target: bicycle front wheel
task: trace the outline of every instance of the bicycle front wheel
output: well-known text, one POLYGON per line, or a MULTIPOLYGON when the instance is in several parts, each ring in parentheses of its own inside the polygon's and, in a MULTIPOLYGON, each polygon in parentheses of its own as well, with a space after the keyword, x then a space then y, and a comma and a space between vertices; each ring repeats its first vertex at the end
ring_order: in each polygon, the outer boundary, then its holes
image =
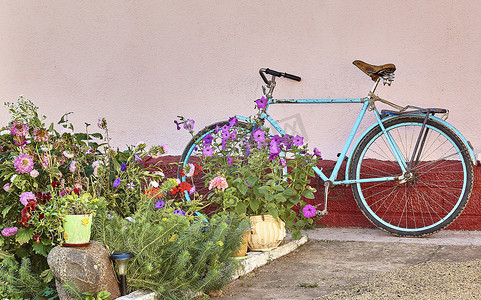
MULTIPOLYGON (((415 159, 408 171, 403 174, 386 137, 379 126, 374 127, 363 139, 353 152, 353 159, 349 171, 350 179, 356 180, 386 177, 393 177, 400 178, 404 175, 404 179, 379 182, 359 182, 352 185, 353 194, 358 205, 365 216, 376 226, 395 235, 418 237, 428 235, 443 229, 454 221, 460 214, 466 205, 472 190, 473 182, 473 168, 467 148, 460 138, 448 128, 440 123, 433 120, 428 120, 425 133, 419 144, 415 159)), ((412 159, 414 150, 424 121, 424 116, 411 115, 397 117, 383 123, 387 131, 396 144, 407 166, 412 159)))
MULTIPOLYGON (((202 165, 202 152, 198 147, 203 144, 205 136, 210 136, 212 139, 211 143, 221 143, 222 137, 221 128, 224 126, 229 125, 229 121, 222 121, 208 126, 194 135, 183 151, 179 164, 178 173, 178 178, 182 181, 188 181, 191 185, 195 187, 196 192, 202 195, 209 193, 206 182, 205 174, 202 170, 196 176, 188 177, 180 171, 188 164, 195 164, 202 165)), ((237 140, 237 142, 231 143, 229 150, 233 154, 239 155, 242 150, 243 140, 237 140)), ((236 131, 246 130, 251 131, 247 123, 239 122, 235 126, 236 131)), ((185 197, 188 202, 191 199, 189 194, 186 192, 185 197)), ((228 156, 223 157, 219 157, 219 159, 225 159, 227 162, 228 156)), ((221 154, 215 154, 218 156, 221 154)))

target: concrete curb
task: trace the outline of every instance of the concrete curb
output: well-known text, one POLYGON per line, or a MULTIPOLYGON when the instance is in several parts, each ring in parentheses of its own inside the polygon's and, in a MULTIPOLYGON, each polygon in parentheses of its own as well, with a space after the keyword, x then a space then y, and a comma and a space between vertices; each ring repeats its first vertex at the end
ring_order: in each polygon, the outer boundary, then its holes
POLYGON ((247 258, 245 260, 241 261, 241 265, 238 271, 233 276, 232 280, 236 279, 241 276, 243 276, 257 268, 262 266, 274 260, 291 252, 307 242, 309 237, 304 236, 298 240, 289 240, 289 238, 286 238, 287 242, 280 246, 269 251, 261 252, 248 252, 247 258))

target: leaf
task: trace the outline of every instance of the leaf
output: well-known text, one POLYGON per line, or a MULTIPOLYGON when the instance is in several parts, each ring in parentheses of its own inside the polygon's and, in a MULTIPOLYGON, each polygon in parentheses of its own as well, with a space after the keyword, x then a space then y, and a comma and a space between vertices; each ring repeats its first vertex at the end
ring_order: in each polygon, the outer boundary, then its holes
POLYGON ((238 202, 236 206, 236 209, 235 209, 238 214, 245 214, 246 212, 247 204, 242 202, 238 202))
POLYGON ((237 185, 237 187, 238 189, 242 195, 246 195, 247 193, 248 187, 246 183, 244 182, 242 182, 237 185))
POLYGON ((258 210, 260 203, 260 201, 256 198, 254 198, 249 201, 249 205, 252 210, 252 211, 256 212, 258 210))
POLYGON ((291 231, 291 235, 293 240, 299 240, 302 236, 301 231, 296 229, 291 231))
POLYGON ((313 193, 311 192, 313 191, 307 190, 306 190, 302 193, 305 198, 310 199, 314 199, 315 197, 313 193))
POLYGON ((297 195, 297 191, 294 189, 290 187, 286 188, 283 192, 284 195, 289 196, 295 196, 297 195))
POLYGON ((32 245, 32 249, 38 254, 47 257, 48 253, 50 249, 51 248, 44 245, 41 243, 33 243, 32 245))
POLYGON ((40 274, 40 278, 43 278, 43 282, 47 283, 52 281, 54 278, 53 274, 51 270, 52 269, 46 269, 40 274))
POLYGON ((4 219, 6 215, 13 206, 13 204, 12 204, 8 206, 3 209, 2 214, 2 215, 4 219))
POLYGON ((267 209, 270 215, 271 215, 275 218, 277 218, 279 214, 278 213, 277 207, 274 203, 270 203, 267 205, 267 209))
POLYGON ((250 186, 254 186, 257 182, 258 181, 258 177, 253 175, 252 175, 248 177, 247 180, 247 181, 250 186))
POLYGON ((16 237, 16 241, 21 244, 25 243, 29 241, 33 238, 34 230, 33 228, 28 229, 26 228, 22 228, 18 230, 15 236, 16 237))
POLYGON ((254 195, 257 197, 263 197, 263 195, 258 187, 254 187, 253 190, 254 195))
POLYGON ((274 190, 278 192, 282 192, 284 191, 284 187, 281 185, 275 185, 274 188, 274 190))
POLYGON ((277 194, 274 196, 274 200, 278 202, 282 202, 282 203, 288 200, 281 194, 277 194))

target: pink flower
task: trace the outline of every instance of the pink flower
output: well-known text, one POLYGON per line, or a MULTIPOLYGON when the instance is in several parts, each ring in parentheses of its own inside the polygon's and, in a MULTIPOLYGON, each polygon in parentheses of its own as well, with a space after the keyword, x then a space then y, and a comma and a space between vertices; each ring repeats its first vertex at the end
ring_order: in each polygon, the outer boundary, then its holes
POLYGON ((265 135, 263 131, 259 128, 258 127, 255 131, 254 129, 253 136, 255 141, 260 142, 264 142, 265 140, 265 135))
POLYGON ((28 173, 33 170, 34 166, 33 160, 29 155, 25 154, 21 154, 15 158, 14 161, 14 166, 19 173, 24 174, 28 173))
POLYGON ((72 173, 75 172, 76 168, 76 161, 72 161, 69 166, 70 173, 71 171, 72 173))
POLYGON ((30 171, 29 175, 33 178, 34 178, 38 177, 39 173, 37 170, 33 169, 34 170, 30 171))
POLYGON ((302 137, 298 135, 296 135, 293 140, 293 144, 297 146, 302 146, 303 144, 303 137, 302 137))
POLYGON ((8 228, 4 228, 1 232, 1 234, 5 237, 7 237, 15 235, 17 233, 18 229, 17 227, 6 227, 8 228))
POLYGON ((35 200, 36 197, 35 196, 32 192, 25 192, 20 195, 20 201, 25 207, 28 204, 29 200, 35 200))
POLYGON ((42 142, 46 142, 48 141, 50 136, 48 132, 45 128, 36 128, 33 133, 35 142, 36 141, 42 142))
POLYGON ((21 137, 28 135, 28 126, 24 124, 22 124, 18 122, 13 122, 12 126, 10 128, 11 134, 14 136, 23 136, 21 137))
POLYGON ((314 206, 308 204, 303 208, 302 212, 304 216, 304 217, 309 218, 314 217, 316 214, 316 210, 314 206))
POLYGON ((210 181, 209 182, 209 190, 210 190, 215 187, 216 188, 223 191, 228 187, 228 184, 225 178, 223 177, 218 176, 216 177, 210 181))
POLYGON ((258 108, 261 109, 265 109, 267 105, 267 100, 263 95, 263 97, 255 101, 258 108))
POLYGON ((203 155, 208 156, 212 156, 213 152, 213 148, 212 148, 209 146, 208 146, 201 151, 203 151, 203 155))
POLYGON ((7 192, 9 192, 11 188, 10 183, 7 183, 3 185, 3 189, 7 192))

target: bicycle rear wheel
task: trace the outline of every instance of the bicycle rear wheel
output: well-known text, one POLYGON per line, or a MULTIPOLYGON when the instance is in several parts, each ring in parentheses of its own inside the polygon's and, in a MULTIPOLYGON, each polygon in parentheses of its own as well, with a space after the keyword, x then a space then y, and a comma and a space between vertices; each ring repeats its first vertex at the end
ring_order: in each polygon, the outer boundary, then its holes
MULTIPOLYGON (((433 120, 428 120, 426 136, 417 164, 412 166, 411 171, 405 175, 406 180, 398 180, 379 182, 368 182, 352 184, 352 188, 355 199, 363 214, 376 226, 395 235, 418 237, 428 235, 443 229, 454 221, 464 209, 472 190, 473 182, 473 168, 467 148, 460 138, 447 127, 433 120)), ((398 177, 403 175, 400 167, 380 127, 376 126, 366 135, 353 152, 353 159, 349 171, 350 178, 355 180, 393 176, 398 177)), ((421 129, 424 121, 424 116, 411 115, 394 118, 383 123, 385 127, 397 145, 407 165, 410 161, 421 129)))

